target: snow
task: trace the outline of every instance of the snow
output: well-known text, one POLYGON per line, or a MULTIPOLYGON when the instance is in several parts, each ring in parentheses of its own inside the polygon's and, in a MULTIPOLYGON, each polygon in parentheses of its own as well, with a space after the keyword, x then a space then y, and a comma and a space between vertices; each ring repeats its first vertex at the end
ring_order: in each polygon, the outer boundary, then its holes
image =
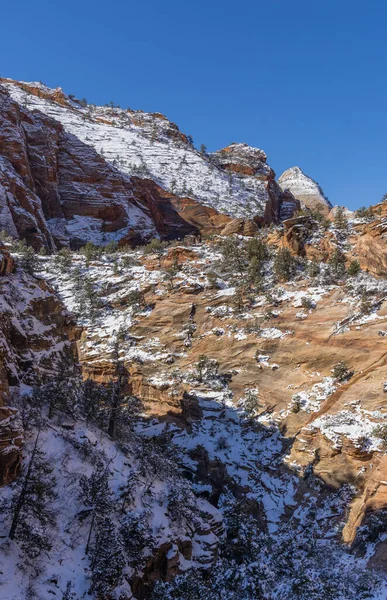
POLYGON ((163 187, 181 196, 190 196, 209 206, 234 217, 243 217, 263 214, 268 198, 266 183, 256 177, 226 172, 215 164, 209 157, 201 154, 182 138, 176 126, 166 119, 153 114, 117 108, 90 105, 86 107, 70 102, 65 107, 50 100, 32 95, 15 84, 5 82, 5 85, 13 99, 22 105, 27 104, 28 110, 39 110, 63 124, 66 131, 74 135, 86 144, 93 146, 106 160, 127 174, 150 178, 163 187))
POLYGON ((283 190, 288 189, 292 192, 295 197, 301 200, 305 199, 309 197, 313 197, 322 204, 327 206, 328 209, 332 208, 331 204, 324 194, 318 183, 304 173, 299 167, 295 166, 287 170, 279 177, 278 182, 283 190))
POLYGON ((320 429, 321 433, 328 439, 333 442, 335 448, 340 448, 342 444, 342 437, 346 438, 354 443, 354 445, 368 452, 381 451, 381 441, 375 434, 375 429, 383 416, 380 412, 369 413, 361 409, 359 405, 355 405, 351 410, 343 410, 335 414, 330 414, 324 415, 314 420, 310 426, 313 429, 320 429), (378 419, 374 421, 370 420, 369 416, 378 419))

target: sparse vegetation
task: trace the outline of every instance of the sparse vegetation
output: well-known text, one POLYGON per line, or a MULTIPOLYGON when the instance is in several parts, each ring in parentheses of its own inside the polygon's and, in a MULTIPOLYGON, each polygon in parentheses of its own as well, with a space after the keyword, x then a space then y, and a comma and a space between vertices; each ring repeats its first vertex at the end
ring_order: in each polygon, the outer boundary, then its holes
POLYGON ((348 381, 352 376, 353 376, 354 372, 350 370, 344 361, 341 361, 335 365, 332 371, 334 377, 340 382, 348 381))

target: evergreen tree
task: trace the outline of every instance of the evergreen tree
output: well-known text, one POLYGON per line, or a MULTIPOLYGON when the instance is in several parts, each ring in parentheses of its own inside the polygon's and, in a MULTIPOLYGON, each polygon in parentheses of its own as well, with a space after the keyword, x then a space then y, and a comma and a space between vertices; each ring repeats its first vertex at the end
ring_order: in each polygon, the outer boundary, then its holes
POLYGON ((92 592, 95 592, 97 600, 104 600, 109 597, 112 591, 120 582, 121 574, 125 564, 125 560, 122 542, 113 522, 109 517, 106 516, 98 520, 97 532, 95 542, 90 557, 92 578, 92 592))
POLYGON ((21 267, 32 275, 37 268, 38 264, 37 256, 34 250, 31 246, 27 246, 24 240, 22 240, 16 244, 15 251, 20 254, 19 263, 21 267))
POLYGON ((170 286, 170 289, 173 290, 173 282, 176 276, 179 271, 179 266, 176 257, 173 263, 170 267, 165 270, 165 274, 170 286))
POLYGON ((308 268, 308 273, 310 277, 317 277, 320 273, 320 264, 315 260, 313 260, 309 263, 308 268))
POLYGON ((223 270, 228 272, 232 271, 232 272, 236 271, 239 273, 243 273, 246 266, 246 262, 243 249, 239 243, 238 239, 233 237, 228 237, 223 240, 220 247, 221 252, 223 256, 222 267, 223 270))
POLYGON ((109 465, 98 465, 90 477, 82 475, 80 479, 81 499, 85 507, 81 517, 91 516, 89 532, 85 552, 87 555, 90 549, 92 535, 96 519, 101 519, 112 510, 112 498, 109 486, 109 465))
POLYGON ((334 224, 336 228, 337 229, 342 233, 346 233, 348 230, 348 220, 345 215, 344 213, 344 209, 341 207, 337 207, 337 208, 334 220, 334 224))
POLYGON ((355 260, 352 260, 348 268, 348 275, 352 276, 356 276, 360 271, 361 270, 359 261, 355 260))
POLYGON ((232 301, 232 307, 237 315, 243 312, 245 308, 244 290, 240 286, 235 289, 235 292, 232 301))
POLYGON ((289 249, 287 248, 280 248, 277 252, 274 262, 274 271, 276 275, 280 281, 289 281, 294 276, 295 270, 295 261, 289 249))
POLYGON ((346 259, 344 254, 338 246, 336 248, 329 261, 335 275, 342 278, 345 274, 345 267, 346 259))
POLYGON ((144 551, 152 550, 156 544, 146 513, 141 515, 135 512, 128 512, 122 520, 120 530, 126 555, 129 561, 132 566, 140 566, 144 556, 144 551))
POLYGON ((55 479, 52 468, 46 459, 44 454, 38 447, 39 436, 38 432, 28 468, 18 497, 15 504, 9 538, 20 540, 22 548, 30 558, 35 558, 43 551, 48 551, 52 548, 49 534, 49 526, 55 522, 55 516, 49 505, 55 498, 55 479))

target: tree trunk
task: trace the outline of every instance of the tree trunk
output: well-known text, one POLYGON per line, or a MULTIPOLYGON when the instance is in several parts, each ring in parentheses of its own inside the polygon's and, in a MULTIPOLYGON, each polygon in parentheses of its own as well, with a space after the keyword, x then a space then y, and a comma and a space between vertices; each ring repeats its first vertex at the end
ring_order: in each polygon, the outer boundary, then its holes
POLYGON ((11 525, 9 536, 10 539, 14 539, 15 534, 17 527, 20 513, 24 503, 28 484, 30 477, 36 453, 40 432, 40 428, 39 428, 35 442, 30 461, 22 488, 15 509, 11 525))

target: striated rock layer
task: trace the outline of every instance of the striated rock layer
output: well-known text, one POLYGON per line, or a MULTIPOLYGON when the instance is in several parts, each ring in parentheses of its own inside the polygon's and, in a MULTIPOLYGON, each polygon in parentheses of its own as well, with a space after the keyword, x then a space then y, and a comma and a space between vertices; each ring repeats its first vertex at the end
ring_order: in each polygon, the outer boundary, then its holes
POLYGON ((230 219, 254 220, 258 225, 275 223, 290 216, 301 205, 289 192, 283 193, 275 178, 275 172, 267 165, 264 151, 242 144, 232 144, 219 152, 209 155, 198 152, 176 126, 161 115, 108 107, 96 107, 75 101, 59 90, 52 90, 40 84, 28 84, 0 78, 2 136, 0 142, 3 188, 1 195, 0 225, 12 235, 25 238, 36 247, 68 243, 76 246, 89 240, 101 244, 124 238, 143 241, 158 234, 170 239, 189 233, 197 233, 204 224, 208 231, 212 216, 220 213, 230 219), (172 198, 189 198, 184 207, 184 217, 176 204, 171 200, 166 216, 165 207, 168 196, 172 198), (200 211, 207 216, 190 226, 200 211))
POLYGON ((278 183, 283 191, 287 190, 290 192, 300 201, 302 206, 312 210, 317 208, 326 214, 329 212, 332 207, 331 203, 325 195, 322 189, 318 183, 308 176, 297 166, 287 169, 279 178, 278 183))

